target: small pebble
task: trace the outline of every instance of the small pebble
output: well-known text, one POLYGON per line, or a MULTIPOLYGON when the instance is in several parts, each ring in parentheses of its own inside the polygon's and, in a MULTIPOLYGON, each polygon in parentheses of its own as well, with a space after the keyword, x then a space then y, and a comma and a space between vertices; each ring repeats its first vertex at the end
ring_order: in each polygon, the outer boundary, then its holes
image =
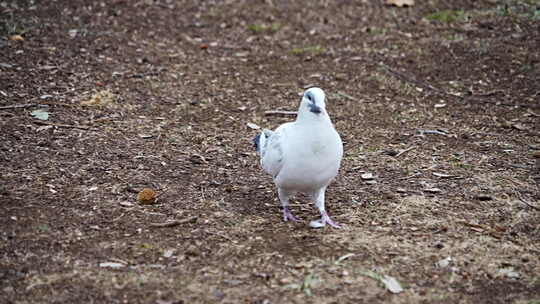
POLYGON ((155 191, 151 189, 147 188, 145 188, 138 193, 137 200, 142 204, 146 204, 146 205, 155 203, 156 201, 157 195, 155 191))

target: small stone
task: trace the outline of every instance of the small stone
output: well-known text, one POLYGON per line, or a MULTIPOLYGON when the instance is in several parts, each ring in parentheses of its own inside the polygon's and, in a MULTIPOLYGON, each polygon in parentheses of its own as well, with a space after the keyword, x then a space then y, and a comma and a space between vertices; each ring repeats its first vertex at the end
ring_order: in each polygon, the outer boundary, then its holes
POLYGON ((163 256, 163 257, 168 258, 172 257, 174 253, 175 250, 173 249, 168 249, 164 251, 163 256))
POLYGON ((216 298, 220 300, 224 298, 225 297, 225 293, 219 290, 215 290, 213 293, 213 294, 216 298))
POLYGON ((249 122, 247 123, 247 127, 249 127, 251 129, 257 130, 261 129, 261 127, 254 123, 249 122))
POLYGON ((157 195, 155 191, 151 189, 147 188, 145 188, 139 192, 137 198, 140 203, 143 204, 147 205, 152 204, 156 202, 157 195))
POLYGON ((482 201, 489 201, 493 199, 492 197, 486 194, 481 194, 474 196, 474 199, 482 201))
POLYGON ((384 150, 382 153, 393 157, 397 155, 400 152, 398 152, 394 150, 384 150))
POLYGON ((68 31, 68 34, 70 38, 75 38, 77 36, 78 32, 78 30, 76 29, 72 29, 68 31))
POLYGON ((361 174, 361 178, 364 180, 373 180, 374 178, 373 174, 371 173, 363 173, 365 174, 361 174))
POLYGON ((443 268, 448 267, 450 263, 452 260, 451 256, 446 258, 441 260, 436 263, 436 264, 439 268, 443 268))
POLYGON ((6 294, 14 292, 14 288, 12 286, 8 286, 3 289, 3 290, 6 294))
POLYGON ((339 73, 335 75, 335 79, 340 81, 343 80, 347 80, 348 78, 347 74, 343 73, 339 73))

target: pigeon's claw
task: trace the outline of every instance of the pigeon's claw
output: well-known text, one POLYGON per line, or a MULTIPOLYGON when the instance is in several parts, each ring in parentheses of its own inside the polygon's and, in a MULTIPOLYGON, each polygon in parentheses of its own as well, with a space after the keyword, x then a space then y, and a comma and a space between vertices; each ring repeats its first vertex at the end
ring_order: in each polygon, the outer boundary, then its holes
POLYGON ((324 222, 335 228, 339 229, 343 227, 342 226, 333 221, 330 217, 326 216, 326 218, 323 217, 322 220, 324 222))
POLYGON ((284 221, 288 221, 297 222, 300 220, 294 216, 291 212, 288 207, 284 207, 283 210, 283 217, 284 221))
POLYGON ((323 212, 320 220, 315 220, 310 222, 310 227, 315 228, 322 228, 326 226, 326 224, 327 224, 337 229, 343 228, 342 227, 342 226, 338 224, 331 219, 326 212, 323 212))

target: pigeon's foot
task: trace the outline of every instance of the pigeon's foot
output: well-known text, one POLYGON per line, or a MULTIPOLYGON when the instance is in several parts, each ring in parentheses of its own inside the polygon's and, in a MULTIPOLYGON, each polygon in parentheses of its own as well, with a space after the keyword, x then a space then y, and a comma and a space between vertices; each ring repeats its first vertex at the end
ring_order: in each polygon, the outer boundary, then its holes
POLYGON ((323 220, 331 226, 338 229, 342 228, 342 226, 336 223, 332 220, 331 221, 330 217, 326 217, 326 218, 327 219, 323 220))
POLYGON ((283 210, 283 217, 284 221, 291 221, 296 222, 300 220, 294 216, 291 212, 288 207, 284 207, 283 210))
POLYGON ((322 219, 320 220, 314 220, 309 223, 309 226, 313 228, 321 228, 325 227, 326 223, 322 221, 322 219))
POLYGON ((328 224, 333 227, 338 229, 342 228, 341 225, 340 225, 336 223, 330 218, 326 212, 323 212, 322 217, 320 220, 315 220, 310 222, 310 227, 315 228, 322 228, 326 226, 326 224, 328 224))

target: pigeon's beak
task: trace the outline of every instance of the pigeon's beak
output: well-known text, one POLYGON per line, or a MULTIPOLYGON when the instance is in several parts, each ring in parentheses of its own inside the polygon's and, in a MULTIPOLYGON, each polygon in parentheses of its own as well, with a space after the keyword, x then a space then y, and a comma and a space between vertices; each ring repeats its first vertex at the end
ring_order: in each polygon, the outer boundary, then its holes
POLYGON ((313 103, 309 103, 308 105, 309 109, 309 111, 316 114, 320 114, 322 111, 321 107, 320 107, 313 103))

